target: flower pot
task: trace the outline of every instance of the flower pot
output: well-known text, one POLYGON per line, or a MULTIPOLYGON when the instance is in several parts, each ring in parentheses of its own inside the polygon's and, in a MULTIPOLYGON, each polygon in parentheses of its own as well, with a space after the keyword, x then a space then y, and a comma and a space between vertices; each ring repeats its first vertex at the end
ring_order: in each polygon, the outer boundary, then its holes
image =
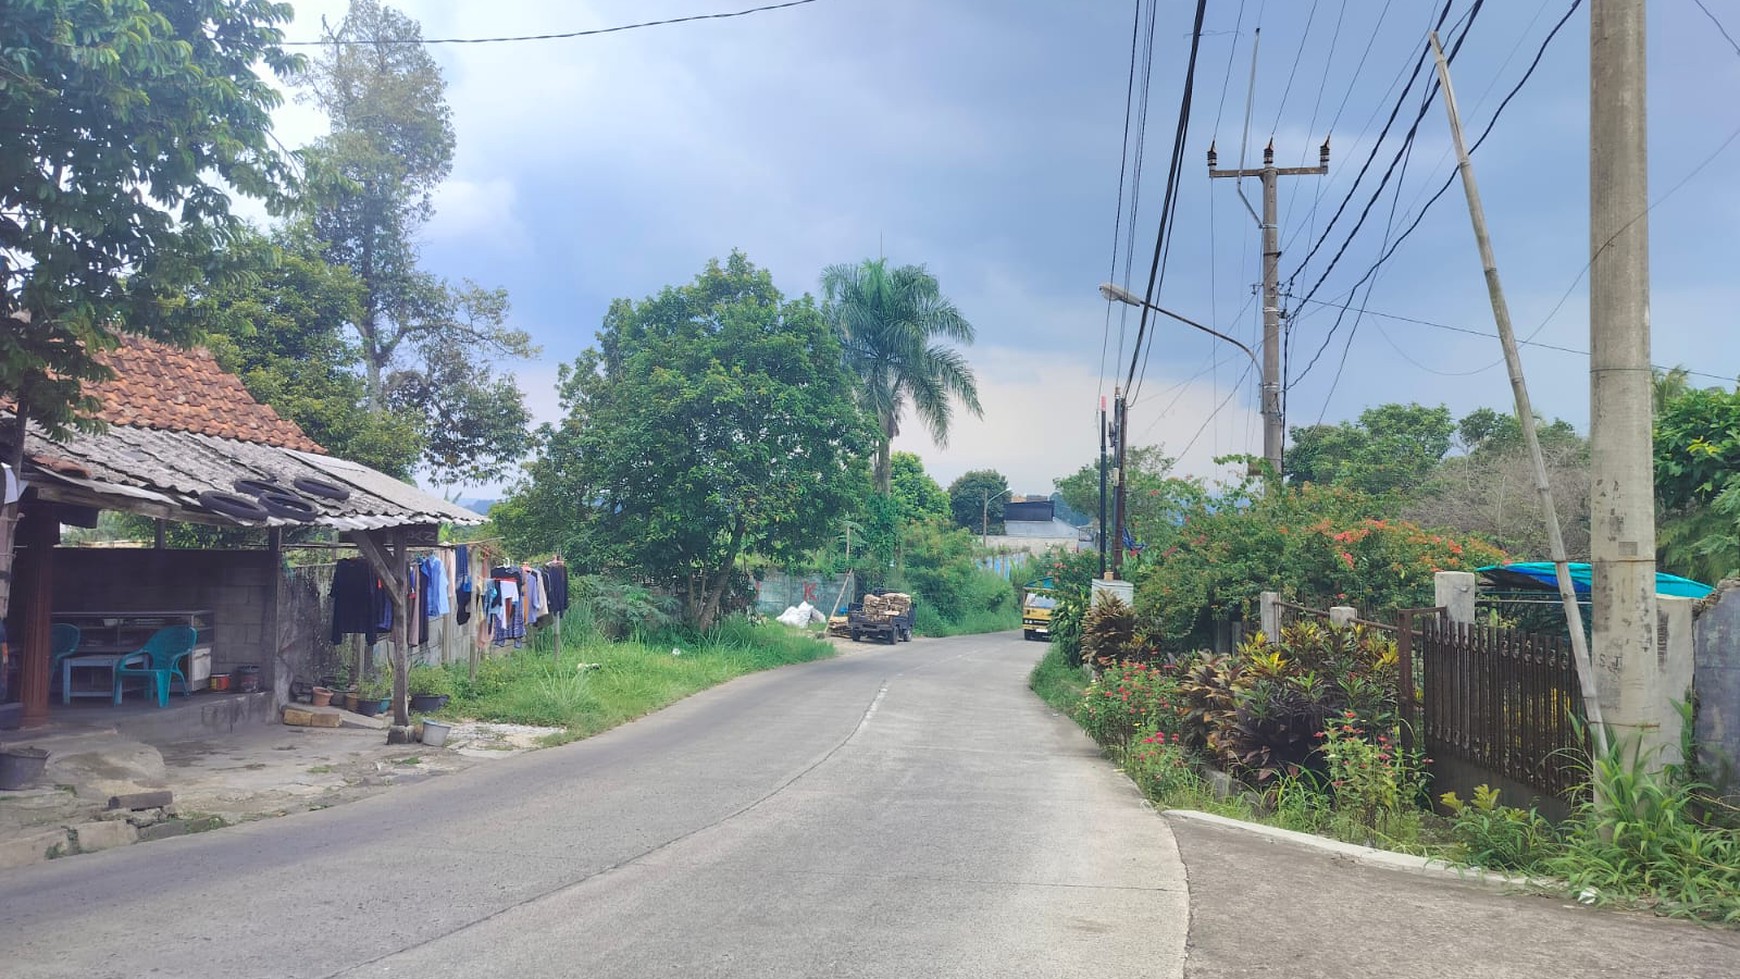
POLYGON ((364 716, 374 716, 386 711, 390 705, 390 697, 388 698, 359 698, 351 709, 364 716))
POLYGON ((451 726, 441 722, 425 719, 422 725, 422 742, 428 747, 442 747, 451 731, 451 726))
POLYGON ((41 775, 45 768, 48 755, 47 750, 31 747, 0 748, 0 790, 13 790, 22 789, 41 775))
POLYGON ((439 711, 447 705, 451 695, 416 694, 410 697, 409 702, 410 710, 421 713, 427 713, 439 711))
POLYGON ((312 705, 318 707, 331 705, 334 695, 334 691, 326 687, 320 686, 312 687, 311 696, 311 701, 312 705))

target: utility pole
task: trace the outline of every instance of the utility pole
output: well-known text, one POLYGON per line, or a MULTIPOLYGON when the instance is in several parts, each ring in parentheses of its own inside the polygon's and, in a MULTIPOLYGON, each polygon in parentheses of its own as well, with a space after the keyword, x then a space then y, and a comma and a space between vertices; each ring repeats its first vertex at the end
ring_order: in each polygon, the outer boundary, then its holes
POLYGON ((1100 401, 1099 509, 1098 514, 1099 558, 1099 575, 1104 578, 1107 567, 1108 554, 1107 549, 1107 420, 1105 399, 1102 394, 1100 401))
POLYGON ((1112 546, 1111 580, 1120 579, 1124 552, 1123 539, 1126 516, 1124 470, 1127 446, 1126 403, 1122 389, 1114 388, 1112 431, 1112 440, 1115 447, 1112 465, 1114 520, 1112 546))
POLYGON ((1431 32, 1430 39, 1475 235, 1512 389, 1519 424, 1530 455, 1536 490, 1541 504, 1549 545, 1574 656, 1574 661, 1596 751, 1603 755, 1606 744, 1598 691, 1584 631, 1582 615, 1569 570, 1568 557, 1537 432, 1536 421, 1507 304, 1503 291, 1470 156, 1467 149, 1449 72, 1449 68, 1436 31, 1431 32))
POLYGON ((1263 331, 1261 409, 1264 422, 1264 458, 1277 480, 1282 471, 1282 449, 1284 438, 1284 421, 1281 408, 1281 353, 1278 266, 1280 254, 1277 208, 1277 177, 1282 176, 1324 175, 1328 173, 1329 143, 1327 138, 1320 148, 1320 164, 1315 167, 1277 168, 1274 164, 1274 147, 1272 139, 1264 151, 1264 164, 1261 168, 1216 170, 1217 152, 1212 142, 1208 154, 1210 178, 1259 178, 1263 187, 1263 214, 1259 221, 1262 232, 1263 264, 1263 331))
POLYGON ((1649 306, 1645 16, 1645 0, 1591 0, 1590 122, 1591 259, 1589 281, 1591 367, 1591 542, 1594 660, 1604 716, 1616 739, 1635 737, 1644 750, 1658 745, 1661 734, 1655 722, 1658 697, 1679 692, 1658 691, 1658 607, 1656 589, 1649 306))

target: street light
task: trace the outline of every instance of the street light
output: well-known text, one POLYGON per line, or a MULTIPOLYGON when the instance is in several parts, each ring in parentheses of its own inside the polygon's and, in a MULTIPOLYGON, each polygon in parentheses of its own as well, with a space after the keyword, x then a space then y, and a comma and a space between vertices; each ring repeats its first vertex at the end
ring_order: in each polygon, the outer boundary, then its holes
POLYGON ((1099 285, 1099 292, 1108 301, 1120 302, 1135 307, 1148 309, 1166 316, 1232 344, 1247 355, 1260 372, 1261 365, 1254 351, 1242 342, 1221 332, 1151 303, 1110 282, 1099 285))
POLYGON ((982 546, 988 548, 988 506, 989 500, 995 498, 999 499, 1012 493, 1012 489, 1007 489, 993 496, 986 490, 982 490, 983 499, 982 504, 982 546))

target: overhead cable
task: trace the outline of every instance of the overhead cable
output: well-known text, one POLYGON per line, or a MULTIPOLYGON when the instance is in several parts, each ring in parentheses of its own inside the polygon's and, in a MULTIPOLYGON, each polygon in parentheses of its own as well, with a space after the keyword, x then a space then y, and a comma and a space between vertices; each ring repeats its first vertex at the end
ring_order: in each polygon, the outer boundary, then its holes
POLYGON ((782 2, 735 11, 684 16, 617 26, 557 33, 471 38, 328 38, 320 40, 288 41, 280 42, 280 46, 320 46, 394 44, 398 45, 415 44, 427 45, 442 44, 481 44, 557 40, 602 35, 640 29, 701 21, 735 18, 810 4, 817 0, 787 0, 782 2))

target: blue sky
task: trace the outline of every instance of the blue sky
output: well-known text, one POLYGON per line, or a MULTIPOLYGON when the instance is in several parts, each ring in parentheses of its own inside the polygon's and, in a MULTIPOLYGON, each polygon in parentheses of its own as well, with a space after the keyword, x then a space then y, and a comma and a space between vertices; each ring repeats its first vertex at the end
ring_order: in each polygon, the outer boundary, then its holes
MULTIPOLYGON (((1096 403, 1126 366, 1136 320, 1109 316, 1095 288, 1111 272, 1134 1, 821 0, 785 11, 572 40, 438 47, 459 140, 455 166, 423 238, 428 268, 510 289, 516 322, 542 344, 543 358, 515 370, 539 419, 555 418, 555 369, 590 344, 609 302, 690 280, 709 259, 740 247, 789 293, 815 292, 822 267, 876 255, 929 266, 979 331, 969 356, 978 372, 986 417, 960 419, 945 449, 909 425, 895 447, 918 452, 942 483, 971 468, 996 467, 1022 492, 1041 492, 1097 453, 1096 403)), ((1256 228, 1229 180, 1209 181, 1203 155, 1213 137, 1228 167, 1239 154, 1254 27, 1262 33, 1249 138, 1251 159, 1272 135, 1281 163, 1311 162, 1333 121, 1331 175, 1283 181, 1283 278, 1293 271, 1353 182, 1438 4, 1418 0, 1210 0, 1163 304, 1254 344, 1260 326, 1250 292, 1260 273, 1256 228)), ((1740 373, 1740 335, 1728 326, 1739 300, 1740 140, 1686 180, 1740 125, 1740 57, 1691 0, 1650 4, 1650 112, 1653 359, 1731 379, 1740 373)), ((1588 5, 1572 18, 1474 160, 1518 334, 1544 343, 1587 350, 1588 5)), ((1460 187, 1451 189, 1366 288, 1349 291, 1382 247, 1393 201, 1398 231, 1454 168, 1443 110, 1432 106, 1405 167, 1316 298, 1491 333, 1491 315, 1460 187)), ((1347 316, 1318 364, 1289 393, 1289 425, 1353 417, 1370 404, 1412 400, 1462 411, 1509 403, 1497 342, 1391 318, 1347 316)), ((1216 454, 1261 451, 1254 390, 1241 354, 1181 326, 1161 323, 1131 415, 1131 435, 1180 457, 1183 471, 1212 477, 1216 454)), ((404 0, 430 38, 569 31, 755 5, 745 0, 500 0, 486 4, 404 0)), ((1452 70, 1465 125, 1479 133, 1570 0, 1488 0, 1452 70)), ((1161 1, 1134 249, 1137 287, 1145 281, 1176 118, 1193 3, 1161 1)), ((1530 346, 1523 353, 1538 411, 1587 425, 1587 357, 1530 346)), ((1294 372, 1328 339, 1336 310, 1315 304, 1294 310, 1294 372)), ((313 108, 292 103, 277 114, 280 139, 297 146, 325 130, 313 108)), ((299 2, 292 37, 316 37, 321 16, 342 18, 344 2, 299 2)), ((1393 133, 1352 207, 1360 208, 1395 149, 1393 133)), ((1302 294, 1342 239, 1338 230, 1299 280, 1302 294)), ((1740 5, 1706 0, 1735 33, 1740 5)))

